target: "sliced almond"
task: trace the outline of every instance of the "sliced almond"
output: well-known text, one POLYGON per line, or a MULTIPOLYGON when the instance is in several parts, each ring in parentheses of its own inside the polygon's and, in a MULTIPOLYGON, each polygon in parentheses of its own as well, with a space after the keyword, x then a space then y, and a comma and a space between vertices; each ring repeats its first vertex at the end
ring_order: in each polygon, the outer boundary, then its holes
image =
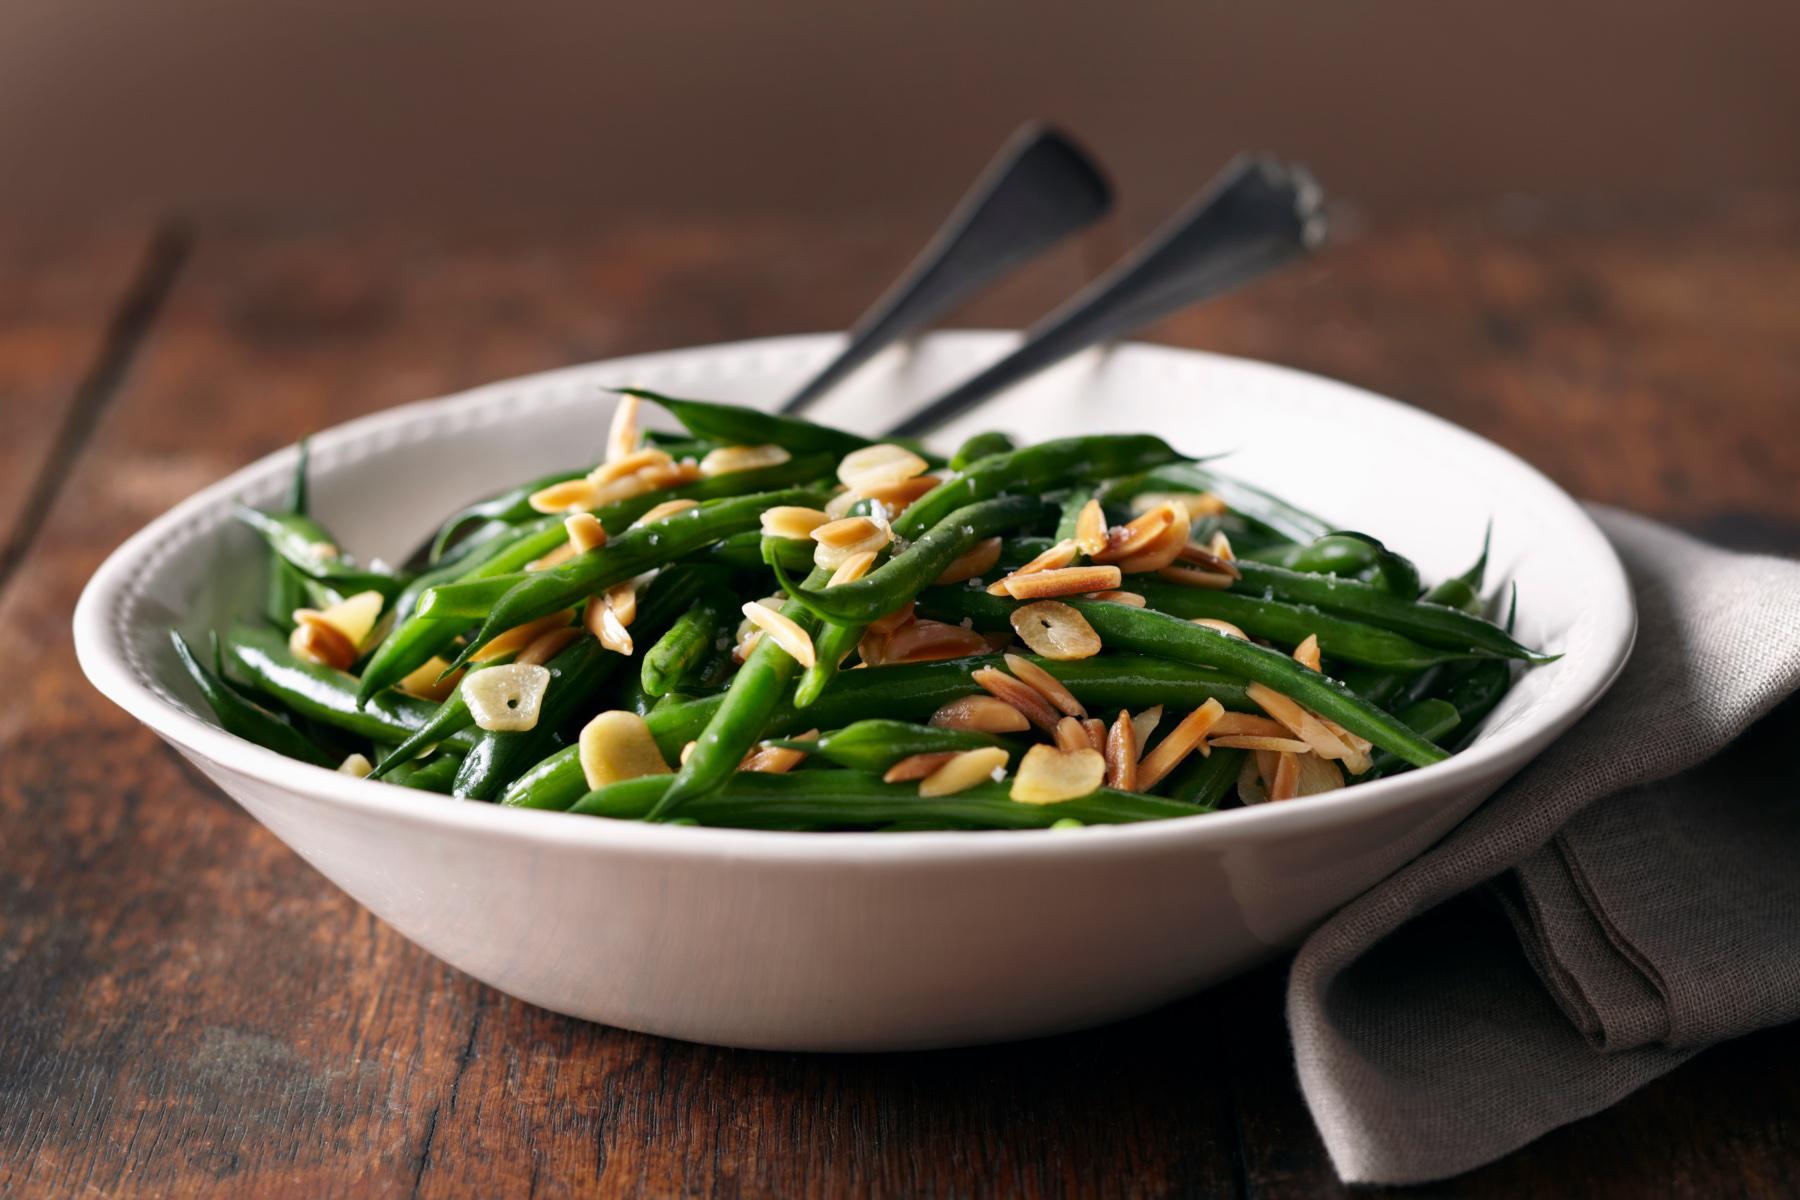
POLYGON ((814 564, 825 569, 834 569, 850 556, 867 551, 879 551, 891 541, 891 531, 887 525, 867 517, 850 517, 823 524, 812 530, 811 536, 817 544, 814 553, 814 564))
POLYGON ((959 752, 953 751, 914 754, 901 759, 893 764, 883 775, 883 780, 888 783, 911 782, 925 779, 956 757, 959 752))
POLYGON ((337 766, 336 771, 357 778, 367 778, 373 770, 373 765, 365 755, 353 751, 337 766))
POLYGON ((930 466, 922 457, 902 446, 883 443, 860 448, 844 456, 837 467, 837 477, 847 488, 866 495, 875 489, 890 487, 925 473, 930 466))
POLYGON ((1016 802, 1042 805, 1059 803, 1089 795, 1101 786, 1105 778, 1106 764, 1103 755, 1089 747, 1066 751, 1042 744, 1029 747, 1021 761, 1009 795, 1016 802))
POLYGON ((1052 732, 1054 742, 1059 749, 1070 751, 1091 747, 1087 731, 1082 721, 1073 717, 1063 717, 1055 726, 1052 732))
POLYGON ((835 587, 854 582, 865 576, 878 557, 878 551, 868 550, 852 554, 839 563, 826 583, 826 588, 835 587))
POLYGON ((1295 738, 1264 737, 1243 735, 1210 739, 1212 748, 1226 748, 1265 751, 1280 753, 1304 753, 1309 748, 1305 742, 1295 738))
POLYGON ((879 508, 887 519, 897 516, 918 499, 936 488, 942 482, 937 476, 923 475, 890 485, 858 491, 857 495, 879 508))
POLYGON ((1297 646, 1293 653, 1293 658, 1298 662, 1316 672, 1322 671, 1322 659, 1316 634, 1309 634, 1305 640, 1297 646))
POLYGON ((1068 605, 1055 600, 1043 600, 1021 606, 1010 613, 1010 622, 1021 640, 1036 654, 1056 661, 1068 661, 1086 658, 1098 653, 1102 647, 1101 640, 1080 612, 1068 605))
POLYGON ((1278 763, 1269 787, 1269 800, 1274 801, 1293 799, 1298 793, 1300 772, 1298 755, 1292 753, 1283 753, 1278 756, 1278 763))
POLYGON ((746 619, 766 633, 803 668, 811 668, 816 662, 814 645, 809 634, 788 616, 761 602, 753 601, 742 605, 742 611, 746 619))
POLYGON ((762 535, 766 537, 797 539, 810 538, 814 531, 832 520, 824 511, 804 506, 774 506, 763 511, 760 518, 762 535))
POLYGON ((1212 536, 1208 549, 1215 557, 1223 561, 1230 562, 1235 561, 1235 555, 1229 539, 1224 530, 1216 530, 1212 536))
POLYGON ((1266 789, 1262 781, 1257 757, 1253 754, 1247 754, 1240 767, 1237 782, 1237 789, 1241 802, 1247 806, 1266 802, 1268 798, 1266 789))
POLYGON ((617 615, 622 625, 630 626, 636 618, 637 606, 638 580, 634 579, 620 582, 607 588, 603 594, 604 601, 617 615))
POLYGON ((1122 791, 1136 791, 1138 784, 1139 746, 1131 714, 1122 709, 1107 735, 1104 753, 1106 764, 1106 786, 1122 791))
POLYGON ((566 540, 549 552, 527 564, 525 570, 529 572, 548 570, 572 560, 576 554, 575 546, 566 540))
POLYGON ((588 722, 579 735, 578 753, 586 783, 590 789, 597 789, 616 782, 648 776, 671 773, 646 722, 636 714, 625 710, 613 710, 601 713, 588 722))
POLYGON ((530 643, 514 660, 519 663, 544 665, 582 636, 582 630, 572 626, 564 626, 544 633, 530 643))
POLYGON ((990 595, 1005 595, 1009 593, 1008 581, 1037 573, 1058 570, 1069 566, 1080 553, 1074 539, 1065 539, 1055 544, 986 589, 990 595))
POLYGON ((482 663, 523 650, 544 633, 568 624, 572 615, 571 610, 564 610, 506 630, 497 635, 470 657, 472 662, 482 663))
POLYGON ((1142 594, 1126 590, 1110 589, 1088 594, 1087 598, 1095 601, 1117 603, 1140 609, 1147 607, 1147 600, 1142 594))
POLYGON ((679 765, 685 766, 696 749, 698 744, 697 740, 690 740, 684 744, 679 754, 679 765))
POLYGON ((885 659, 885 648, 892 635, 913 619, 915 602, 909 602, 901 608, 889 613, 869 624, 858 644, 858 654, 866 665, 880 665, 885 659))
POLYGON ((711 477, 741 471, 778 465, 791 460, 791 454, 778 444, 750 445, 720 447, 711 451, 698 463, 701 476, 711 477))
POLYGON ((575 554, 582 554, 605 545, 607 534, 600 520, 589 512, 578 512, 565 517, 564 524, 570 546, 575 554))
POLYGON ((589 509, 597 506, 595 485, 585 477, 555 483, 533 493, 528 497, 528 504, 534 511, 547 514, 564 513, 589 509))
POLYGON ((455 690, 464 673, 460 668, 448 677, 443 675, 450 665, 442 656, 433 656, 430 660, 407 675, 396 685, 401 692, 442 703, 455 690))
POLYGON ((1152 789, 1197 747, 1207 754, 1204 740, 1218 719, 1224 715, 1224 709, 1216 698, 1209 698, 1205 703, 1192 711, 1140 760, 1138 771, 1138 787, 1146 791, 1152 789))
POLYGON ((971 630, 937 621, 916 620, 901 627, 888 638, 883 654, 883 663, 890 664, 943 660, 986 653, 988 648, 985 638, 971 630))
POLYGON ((518 662, 487 667, 468 673, 460 686, 463 698, 476 725, 481 729, 494 732, 517 732, 533 730, 537 725, 543 699, 552 679, 550 671, 542 665, 518 662))
POLYGON ((1003 775, 1009 756, 1005 749, 998 747, 983 747, 969 750, 956 754, 929 775, 920 780, 918 794, 923 798, 941 797, 958 793, 985 782, 997 782, 1003 775))
POLYGON ((1313 714, 1291 698, 1259 683, 1251 683, 1246 688, 1246 696, 1323 759, 1345 760, 1352 756, 1350 748, 1334 734, 1313 714))
POLYGON ((1209 492, 1146 492, 1133 498, 1130 507, 1135 514, 1140 514, 1162 504, 1180 502, 1188 511, 1192 519, 1222 515, 1229 510, 1223 500, 1209 492))
POLYGON ((1156 570, 1160 578, 1184 586, 1209 590, 1228 590, 1235 581, 1234 576, 1195 568, 1180 566, 1165 566, 1156 570))
POLYGON ((1021 656, 1009 653, 1003 657, 1009 670, 1018 678, 1032 688, 1057 709, 1071 717, 1086 719, 1088 711, 1064 684, 1040 666, 1021 656))
POLYGON ((634 527, 652 524, 662 521, 679 513, 698 506, 698 501, 684 498, 665 501, 655 505, 631 523, 634 527))
POLYGON ((289 635, 288 644, 291 653, 301 659, 346 672, 355 662, 358 653, 355 644, 313 610, 303 609, 294 612, 295 627, 289 635))
POLYGON ((1108 531, 1102 507, 1097 499, 1089 499, 1078 514, 1075 529, 1075 541, 1081 552, 1090 558, 1106 549, 1109 543, 1108 531))
POLYGON ((1203 627, 1209 628, 1238 639, 1248 641, 1248 635, 1238 626, 1231 622, 1213 618, 1193 618, 1190 623, 1203 627))
POLYGON ((1308 796, 1339 789, 1345 786, 1343 773, 1337 764, 1311 753, 1298 756, 1299 776, 1297 795, 1308 796))
POLYGON ((1002 540, 999 536, 981 540, 952 562, 934 581, 939 586, 961 582, 981 576, 993 567, 998 560, 1002 549, 1002 540))
POLYGON ((1289 737, 1289 731, 1285 726, 1269 717, 1237 712, 1227 712, 1215 722, 1209 736, 1215 738, 1228 736, 1247 735, 1273 737, 1289 737))
POLYGON ((608 651, 628 656, 634 652, 634 642, 624 623, 614 609, 606 603, 603 595, 590 598, 583 615, 583 625, 608 651))
POLYGON ((1030 728, 1030 722, 1017 708, 988 694, 982 693, 963 697, 946 703, 929 718, 929 724, 937 727, 995 734, 1024 732, 1030 728))
POLYGON ((1164 531, 1162 535, 1142 551, 1117 560, 1116 564, 1124 574, 1148 573, 1161 570, 1175 561, 1187 539, 1187 529, 1179 523, 1171 523, 1164 531))
MULTIPOLYGON (((757 773, 784 774, 792 770, 806 759, 808 752, 783 746, 759 745, 745 757, 739 766, 738 770, 757 773)), ((816 740, 820 732, 815 729, 796 736, 793 740, 816 740)))
POLYGON ((1047 733, 1053 734, 1061 717, 1039 693, 1021 681, 992 667, 983 667, 972 672, 971 677, 975 683, 996 698, 1012 706, 1033 724, 1047 733))
POLYGON ((649 469, 666 467, 673 463, 673 459, 667 452, 655 447, 646 447, 633 450, 616 458, 612 457, 589 473, 586 480, 598 490, 636 475, 649 469))
POLYGON ((1345 769, 1355 775, 1364 774, 1372 765, 1373 744, 1367 739, 1352 733, 1335 722, 1319 716, 1315 714, 1320 723, 1350 749, 1352 755, 1343 761, 1345 769))
POLYGON ((611 420, 606 446, 606 460, 611 461, 623 459, 637 450, 639 438, 638 420, 641 403, 639 396, 626 394, 619 396, 611 420))
POLYGON ((1158 704, 1140 712, 1132 718, 1135 739, 1141 755, 1143 749, 1147 747, 1164 714, 1164 705, 1158 704))
POLYGON ((854 492, 844 488, 835 494, 827 503, 824 510, 830 519, 837 520, 846 518, 849 514, 849 510, 857 504, 863 498, 854 492))
POLYGON ((1120 567, 1111 565, 1094 565, 1040 571, 1030 574, 1009 576, 998 585, 1014 598, 1028 600, 1081 595, 1092 591, 1116 588, 1121 581, 1120 567))
POLYGON ((1228 558, 1216 555, 1209 549, 1190 542, 1179 551, 1180 560, 1212 573, 1227 575, 1234 579, 1241 578, 1241 570, 1228 558))

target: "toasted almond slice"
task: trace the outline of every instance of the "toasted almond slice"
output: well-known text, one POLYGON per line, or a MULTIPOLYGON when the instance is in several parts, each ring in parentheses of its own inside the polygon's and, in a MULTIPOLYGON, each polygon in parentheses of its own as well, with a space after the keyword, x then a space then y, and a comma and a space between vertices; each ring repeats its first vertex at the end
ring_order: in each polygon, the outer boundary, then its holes
POLYGON ((955 794, 985 782, 996 782, 1003 778, 1009 755, 1005 749, 998 747, 982 747, 955 754, 935 771, 920 781, 918 793, 923 799, 955 794))
POLYGON ((1120 603, 1135 608, 1143 608, 1147 606, 1146 598, 1141 594, 1127 590, 1109 589, 1088 594, 1086 598, 1102 602, 1120 603))
POLYGON ((514 660, 519 663, 544 665, 582 636, 582 630, 572 626, 565 626, 560 628, 549 630, 532 641, 514 660))
POLYGON ((900 608, 890 612, 870 623, 869 630, 880 633, 884 636, 890 636, 908 622, 913 620, 916 602, 911 600, 900 608))
POLYGON ((938 586, 961 582, 983 575, 995 565, 1001 553, 1002 541, 1001 537, 990 537, 979 542, 952 562, 934 581, 938 586))
POLYGON ((1298 795, 1300 773, 1298 756, 1293 753, 1281 753, 1269 789, 1269 800, 1276 801, 1291 799, 1298 795))
POLYGON ((1322 725, 1347 746, 1351 752, 1350 757, 1343 760, 1343 767, 1354 775, 1360 775, 1371 769, 1373 744, 1367 739, 1348 731, 1339 724, 1314 714, 1322 725))
POLYGON ((1248 635, 1238 626, 1230 622, 1214 618, 1193 618, 1190 623, 1203 627, 1212 629, 1240 640, 1249 641, 1248 635))
POLYGON ((533 730, 537 725, 543 699, 552 679, 550 671, 542 665, 515 662, 485 668, 468 674, 460 685, 462 696, 477 727, 492 732, 519 732, 533 730))
POLYGON ((1222 515, 1229 510, 1223 500, 1209 492, 1146 492, 1133 498, 1130 506, 1133 514, 1141 514, 1161 504, 1176 502, 1181 503, 1195 520, 1205 517, 1222 515))
POLYGON ((320 611, 321 618, 334 626, 352 642, 360 647, 367 640, 379 621, 386 603, 381 593, 374 590, 366 590, 346 597, 320 611))
POLYGON ((1352 751, 1314 715, 1292 699, 1260 683, 1251 683, 1246 688, 1246 696, 1271 716, 1322 758, 1341 760, 1352 757, 1352 751))
POLYGON ((750 446, 727 446, 710 451, 699 463, 700 475, 710 477, 746 470, 777 465, 791 460, 790 452, 778 445, 765 444, 750 446))
POLYGON ((1166 533, 1173 520, 1173 509, 1166 505, 1158 505, 1144 512, 1125 525, 1108 530, 1108 544, 1089 555, 1096 562, 1115 562, 1147 549, 1166 533))
POLYGON ((402 692, 440 703, 449 697, 459 683, 464 673, 461 668, 447 677, 443 675, 449 666, 449 662, 440 656, 433 656, 430 660, 407 675, 396 685, 402 692))
POLYGON ((918 499, 936 488, 942 482, 937 476, 923 475, 887 486, 858 491, 857 495, 881 509, 886 518, 891 519, 902 512, 918 499))
POLYGON ((298 658, 346 672, 356 662, 357 647, 336 627, 323 619, 317 611, 309 609, 299 609, 292 614, 296 623, 288 639, 289 650, 298 658))
POLYGON ((1054 733, 1061 717, 1038 692, 1019 680, 991 667, 983 667, 972 672, 971 677, 975 683, 996 698, 1014 707, 1032 723, 1047 733, 1054 733))
POLYGON ((1208 549, 1217 558, 1223 561, 1230 562, 1235 561, 1235 555, 1229 539, 1224 530, 1218 530, 1213 533, 1208 549))
POLYGON ((883 775, 883 780, 888 783, 911 782, 925 779, 956 757, 959 752, 953 751, 915 754, 901 759, 893 764, 883 775))
POLYGON ((608 462, 623 459, 637 450, 639 438, 638 420, 641 403, 639 396, 626 394, 619 396, 611 420, 606 446, 606 458, 608 462))
POLYGON ((526 572, 534 572, 551 569, 573 559, 576 554, 575 546, 566 540, 546 554, 526 565, 526 572))
POLYGON ((607 588, 603 594, 604 603, 615 612, 622 626, 632 625, 637 612, 637 602, 638 580, 624 580, 607 588))
POLYGON ((564 524, 569 543, 574 553, 581 554, 603 546, 607 540, 607 534, 599 519, 589 512, 578 512, 565 517, 564 524))
POLYGON ((894 633, 913 619, 915 603, 909 601, 906 605, 877 619, 868 626, 858 645, 858 653, 865 665, 881 665, 885 660, 887 643, 894 633))
POLYGON ((795 539, 810 538, 814 531, 832 520, 823 510, 803 506, 774 506, 763 511, 760 517, 762 536, 795 539))
POLYGON ((1215 722, 1209 736, 1214 738, 1227 736, 1246 735, 1273 737, 1289 737, 1289 731, 1285 726, 1269 717, 1237 712, 1227 712, 1215 722))
POLYGON ((837 477, 847 488, 865 495, 875 489, 893 486, 926 472, 930 466, 923 458, 903 446, 881 443, 860 448, 845 455, 838 465, 837 477))
POLYGON ((698 506, 698 501, 691 499, 674 499, 657 504, 645 512, 632 523, 633 527, 648 525, 662 521, 679 513, 698 506))
POLYGON ((827 503, 824 510, 832 520, 838 520, 846 518, 849 514, 849 510, 863 498, 852 490, 844 489, 836 493, 827 503))
POLYGON ((1143 551, 1118 560, 1116 564, 1124 574, 1148 573, 1160 570, 1175 561, 1187 536, 1185 528, 1178 524, 1171 524, 1160 538, 1143 551))
POLYGON ((1299 768, 1298 796, 1309 796, 1345 787, 1343 774, 1337 764, 1311 753, 1298 756, 1299 768))
POLYGON ((1294 650, 1293 656, 1296 661, 1316 672, 1322 671, 1322 659, 1316 634, 1309 634, 1305 640, 1294 650))
POLYGON ((1060 661, 1083 659, 1098 653, 1102 647, 1101 640, 1080 612, 1057 600, 1042 600, 1021 606, 1010 613, 1010 621, 1021 640, 1035 653, 1043 657, 1060 661))
POLYGON ((887 640, 883 653, 883 663, 893 664, 942 660, 986 653, 988 648, 985 638, 971 630, 937 621, 915 620, 899 628, 887 640))
MULTIPOLYGON (((747 754, 737 770, 759 773, 785 774, 805 760, 808 752, 782 746, 760 745, 747 754)), ((816 740, 820 732, 816 729, 795 736, 795 740, 816 740)))
POLYGON ((1280 752, 1266 749, 1255 749, 1250 752, 1256 762, 1258 776, 1266 790, 1272 785, 1277 771, 1280 752))
POLYGON ((679 764, 685 766, 698 746, 697 740, 690 740, 683 745, 679 755, 679 764))
POLYGON ((1080 551, 1091 558, 1098 553, 1106 549, 1109 543, 1108 530, 1102 508, 1097 499, 1089 499, 1078 514, 1075 529, 1075 540, 1080 551))
POLYGON ((1104 752, 1107 735, 1107 728, 1104 722, 1096 718, 1087 718, 1082 722, 1091 747, 1098 751, 1104 752))
POLYGON ((815 648, 810 635, 789 617, 762 602, 752 601, 743 605, 741 611, 748 620, 766 633, 803 668, 811 668, 816 662, 815 648))
POLYGON ((982 693, 953 700, 940 707, 929 719, 929 724, 938 727, 996 734, 1023 732, 1030 728, 1030 722, 1019 710, 991 695, 982 693))
POLYGON ((373 770, 373 765, 365 755, 352 751, 337 767, 335 771, 358 778, 367 778, 373 770))
POLYGON ((1103 755, 1089 747, 1068 751, 1041 744, 1029 748, 1020 763, 1010 794, 1015 802, 1044 805, 1058 803, 1088 795, 1101 786, 1105 776, 1106 765, 1103 755))
POLYGON ((635 713, 623 710, 613 710, 598 714, 582 729, 578 742, 578 753, 586 783, 591 790, 624 780, 671 773, 646 722, 635 713))
POLYGON ((1106 786, 1123 791, 1135 791, 1138 783, 1139 747, 1131 713, 1122 709, 1107 735, 1104 750, 1107 769, 1105 780, 1106 786))
POLYGON ((851 555, 868 551, 879 551, 891 541, 891 531, 887 525, 867 517, 850 517, 820 525, 812 531, 813 540, 817 543, 814 554, 815 565, 832 570, 851 555))
POLYGON ((528 504, 535 511, 547 514, 564 513, 589 509, 597 506, 596 487, 591 480, 584 477, 555 483, 533 493, 528 498, 528 504))
POLYGON ((1234 577, 1230 575, 1187 567, 1175 566, 1164 566, 1156 571, 1160 578, 1185 586, 1210 590, 1228 590, 1234 582, 1234 577))
POLYGON ((861 579, 875 562, 878 556, 878 551, 868 550, 852 554, 839 563, 826 583, 827 588, 839 586, 861 579))
POLYGON ((1163 779, 1195 749, 1199 748, 1203 754, 1209 753, 1204 741, 1217 720, 1224 715, 1224 709, 1215 697, 1192 711, 1165 736, 1139 763, 1138 784, 1140 790, 1148 791, 1163 779))
POLYGON ((1227 575, 1235 580, 1241 578, 1241 570, 1229 559, 1214 555, 1211 550, 1190 541, 1181 548, 1178 556, 1180 560, 1194 565, 1208 572, 1227 575))
POLYGON ((1120 568, 1111 564, 1045 570, 1023 575, 1013 574, 996 585, 1016 599, 1041 599, 1085 594, 1092 591, 1116 588, 1121 581, 1120 568))
POLYGON ((602 489, 652 468, 668 467, 674 460, 667 452, 655 447, 644 447, 615 458, 609 456, 608 460, 590 472, 587 478, 596 490, 602 489))
POLYGON ((1232 736, 1212 739, 1210 743, 1213 748, 1229 748, 1275 752, 1300 753, 1307 751, 1308 747, 1305 742, 1295 738, 1265 737, 1245 735, 1232 736))
POLYGON ((1241 802, 1247 806, 1266 802, 1268 798, 1266 789, 1262 781, 1257 756, 1253 754, 1246 754, 1238 772, 1237 789, 1241 802))
POLYGON ((1073 717, 1063 717, 1056 724, 1052 732, 1053 740, 1058 748, 1065 751, 1072 751, 1092 747, 1085 727, 1082 721, 1073 717))
POLYGON ((1146 747, 1160 723, 1164 713, 1164 705, 1158 704, 1142 711, 1132 718, 1135 739, 1140 752, 1146 747))
POLYGON ((631 655, 634 650, 634 642, 629 632, 615 610, 606 603, 603 595, 590 598, 583 614, 583 625, 607 650, 623 655, 631 655))
POLYGON ((1007 581, 1040 572, 1053 571, 1068 567, 1078 555, 1079 551, 1074 539, 1063 539, 1013 571, 1002 580, 987 588, 989 594, 998 596, 1008 594, 1007 581))
POLYGON ((1061 712, 1075 718, 1086 719, 1087 713, 1086 709, 1064 684, 1043 668, 1019 655, 1008 653, 1003 657, 1008 669, 1017 677, 1035 690, 1061 712))

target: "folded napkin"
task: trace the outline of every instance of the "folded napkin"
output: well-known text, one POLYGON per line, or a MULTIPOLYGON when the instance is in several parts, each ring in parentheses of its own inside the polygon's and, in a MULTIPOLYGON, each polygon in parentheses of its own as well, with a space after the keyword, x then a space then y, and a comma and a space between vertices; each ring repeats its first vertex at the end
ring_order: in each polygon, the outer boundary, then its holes
POLYGON ((1793 773, 1759 778, 1724 748, 1800 685, 1800 563, 1722 552, 1638 517, 1598 507, 1593 513, 1617 549, 1634 585, 1641 622, 1636 648, 1622 677, 1591 713, 1433 849, 1336 914, 1304 943, 1292 966, 1287 1005, 1301 1085, 1336 1168, 1346 1183, 1407 1183, 1441 1179, 1484 1164, 1567 1122, 1603 1109, 1712 1043, 1800 1017, 1800 796, 1793 773))

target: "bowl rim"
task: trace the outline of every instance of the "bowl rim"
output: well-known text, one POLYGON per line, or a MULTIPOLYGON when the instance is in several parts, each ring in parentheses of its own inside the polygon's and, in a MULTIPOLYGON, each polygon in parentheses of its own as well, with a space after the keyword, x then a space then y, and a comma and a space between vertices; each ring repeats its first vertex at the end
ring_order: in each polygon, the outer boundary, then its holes
MULTIPOLYGON (((1049 830, 1016 830, 822 833, 671 826, 431 797, 433 804, 414 791, 298 762, 237 737, 165 700, 142 680, 124 653, 123 599, 136 594, 161 548, 265 479, 291 472, 297 450, 291 445, 265 455, 182 501, 127 539, 103 561, 83 589, 73 614, 74 645, 82 671, 99 691, 166 741, 275 789, 370 815, 563 847, 584 846, 681 859, 883 863, 1073 855, 1115 857, 1228 837, 1284 838, 1454 793, 1501 772, 1509 776, 1582 717, 1618 678, 1635 643, 1638 613, 1623 565, 1592 517, 1552 480, 1509 450, 1436 415, 1359 387, 1289 367, 1200 350, 1127 342, 1113 350, 1205 359, 1264 376, 1278 385, 1334 389, 1355 402, 1398 409, 1442 435, 1471 439, 1535 480, 1566 508, 1571 534, 1585 539, 1593 577, 1589 594, 1605 625, 1589 659, 1557 664, 1583 677, 1556 701, 1439 764, 1290 804, 1251 806, 1141 823, 1085 827, 1071 836, 1045 836, 1049 830)), ((506 379, 442 397, 405 403, 341 423, 311 436, 315 455, 362 442, 384 442, 394 431, 423 420, 449 418, 523 387, 552 386, 606 371, 655 366, 710 354, 825 354, 843 339, 842 333, 811 333, 716 343, 606 360, 506 379)), ((1013 330, 953 330, 926 335, 929 340, 976 343, 986 350, 1019 337, 1013 330)))

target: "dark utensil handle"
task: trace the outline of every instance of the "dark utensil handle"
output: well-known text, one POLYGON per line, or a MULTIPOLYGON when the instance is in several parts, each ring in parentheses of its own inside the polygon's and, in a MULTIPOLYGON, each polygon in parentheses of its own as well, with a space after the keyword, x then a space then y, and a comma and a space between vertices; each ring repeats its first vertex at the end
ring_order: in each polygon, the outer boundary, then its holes
POLYGON ((1105 214, 1111 206, 1110 187, 1098 166, 1063 134, 1034 122, 1017 131, 983 172, 916 260, 853 327, 846 348, 781 407, 783 414, 801 411, 882 348, 913 332, 1017 266, 1105 214))
POLYGON ((930 430, 1007 387, 1099 342, 1128 334, 1189 304, 1236 288, 1308 251, 1323 237, 1322 191, 1305 168, 1262 156, 1242 156, 1227 166, 1195 201, 1130 256, 1033 327, 1015 351, 887 430, 886 436, 914 436, 930 430))

